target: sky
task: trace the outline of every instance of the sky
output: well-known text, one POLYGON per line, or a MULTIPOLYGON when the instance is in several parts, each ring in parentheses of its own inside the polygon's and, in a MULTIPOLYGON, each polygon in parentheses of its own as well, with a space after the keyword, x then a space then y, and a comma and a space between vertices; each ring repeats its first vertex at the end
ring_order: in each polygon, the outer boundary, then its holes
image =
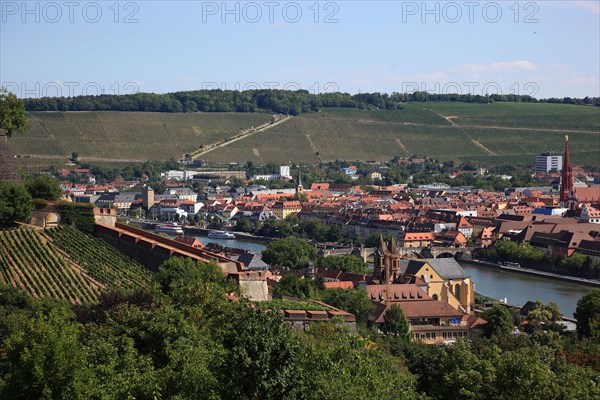
POLYGON ((246 90, 260 88, 304 89, 314 93, 333 92, 413 92, 421 89, 431 93, 526 94, 539 98, 600 96, 600 0, 568 1, 316 1, 61 1, 0 1, 0 84, 19 97, 69 96, 145 92, 161 93, 213 88, 246 90))

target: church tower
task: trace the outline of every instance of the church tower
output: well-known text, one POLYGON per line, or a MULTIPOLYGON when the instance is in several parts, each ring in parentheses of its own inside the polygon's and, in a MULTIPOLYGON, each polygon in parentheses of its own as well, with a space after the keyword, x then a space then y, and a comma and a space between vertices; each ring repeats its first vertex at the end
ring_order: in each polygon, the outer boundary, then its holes
POLYGON ((387 268, 386 263, 386 258, 388 251, 387 246, 384 240, 382 235, 380 235, 380 242, 374 254, 374 277, 381 280, 385 279, 385 272, 387 268))
POLYGON ((304 192, 304 188, 301 181, 301 171, 299 171, 298 174, 298 180, 296 188, 296 194, 301 194, 304 192))
POLYGON ((155 201, 153 188, 149 186, 145 186, 143 192, 142 191, 143 205, 144 209, 147 211, 153 206, 155 201))
POLYGON ((573 176, 572 167, 570 163, 568 144, 568 135, 565 135, 565 148, 563 164, 562 175, 561 187, 560 194, 560 202, 562 207, 566 207, 573 190, 573 176))
POLYGON ((400 268, 400 257, 395 239, 392 237, 388 243, 385 242, 382 235, 380 235, 380 242, 374 254, 374 277, 386 283, 393 283, 401 273, 400 268))

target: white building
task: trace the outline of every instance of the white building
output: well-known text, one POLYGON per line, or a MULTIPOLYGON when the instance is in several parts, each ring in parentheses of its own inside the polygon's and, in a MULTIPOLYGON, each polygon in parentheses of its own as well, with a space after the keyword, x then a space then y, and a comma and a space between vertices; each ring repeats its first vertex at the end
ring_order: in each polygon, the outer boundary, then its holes
POLYGON ((279 174, 281 178, 288 179, 292 179, 290 168, 291 167, 287 165, 283 165, 279 167, 279 174))
POLYGON ((544 152, 537 156, 536 157, 536 173, 546 173, 553 169, 557 171, 562 170, 562 155, 559 155, 553 152, 544 152))
POLYGON ((168 180, 172 180, 183 181, 190 179, 192 179, 193 175, 197 173, 197 171, 175 170, 171 170, 164 173, 161 173, 161 176, 168 180))

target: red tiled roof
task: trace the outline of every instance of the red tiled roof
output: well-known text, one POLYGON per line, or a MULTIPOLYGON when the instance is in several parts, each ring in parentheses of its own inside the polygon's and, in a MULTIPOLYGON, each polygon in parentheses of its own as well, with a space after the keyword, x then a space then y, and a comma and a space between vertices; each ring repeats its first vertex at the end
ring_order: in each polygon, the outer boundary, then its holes
POLYGON ((350 289, 354 288, 354 283, 351 281, 343 281, 339 282, 325 282, 324 285, 325 289, 350 289))

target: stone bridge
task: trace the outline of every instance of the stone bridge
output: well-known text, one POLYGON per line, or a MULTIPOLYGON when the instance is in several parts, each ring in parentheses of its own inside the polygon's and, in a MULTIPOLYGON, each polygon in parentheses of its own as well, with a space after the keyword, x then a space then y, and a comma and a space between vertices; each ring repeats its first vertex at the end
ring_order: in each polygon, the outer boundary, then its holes
MULTIPOLYGON (((475 247, 398 247, 398 252, 402 257, 409 258, 423 259, 428 258, 447 258, 456 257, 457 255, 464 256, 470 256, 475 247)), ((369 248, 362 247, 364 248, 353 248, 331 249, 327 249, 320 252, 323 256, 351 254, 361 258, 366 262, 368 258, 373 255, 377 248, 373 247, 369 248)))

